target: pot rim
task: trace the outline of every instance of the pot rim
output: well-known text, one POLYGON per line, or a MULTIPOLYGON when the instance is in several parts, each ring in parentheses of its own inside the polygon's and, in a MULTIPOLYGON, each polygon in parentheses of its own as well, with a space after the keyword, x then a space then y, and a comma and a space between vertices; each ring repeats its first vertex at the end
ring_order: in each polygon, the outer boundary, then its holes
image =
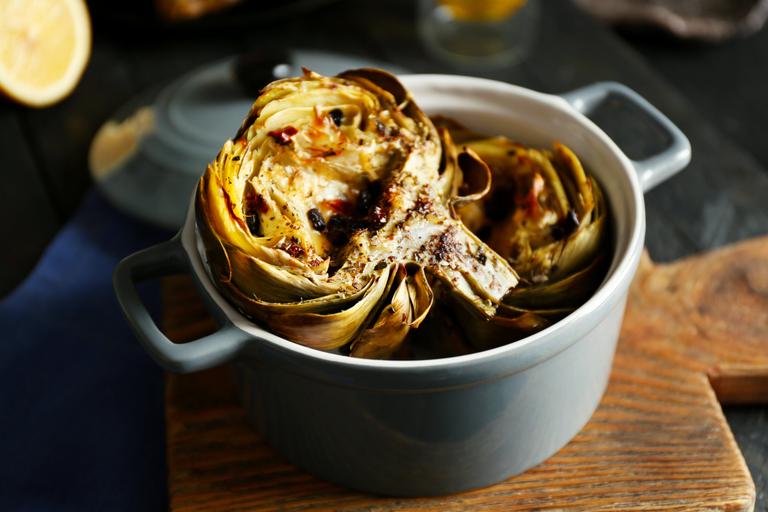
POLYGON ((583 304, 572 313, 539 332, 498 347, 464 355, 422 360, 383 360, 356 358, 311 348, 275 335, 264 329, 237 310, 219 293, 211 279, 200 252, 200 244, 195 221, 195 203, 193 194, 187 217, 180 234, 182 245, 189 258, 195 277, 206 293, 234 326, 255 338, 259 338, 285 354, 336 368, 403 373, 428 370, 443 371, 496 362, 502 359, 516 359, 517 364, 507 365, 509 371, 518 371, 532 366, 555 355, 577 341, 582 333, 590 329, 604 317, 597 312, 609 303, 613 303, 624 295, 635 272, 643 247, 645 232, 645 211, 643 193, 639 178, 630 160, 609 136, 593 122, 575 109, 561 97, 494 80, 456 75, 430 74, 411 74, 398 77, 409 90, 418 85, 429 84, 444 90, 457 89, 479 89, 502 98, 512 95, 556 109, 560 114, 571 118, 598 141, 618 160, 623 178, 630 185, 634 217, 629 224, 631 230, 624 244, 617 244, 614 264, 598 290, 583 304))

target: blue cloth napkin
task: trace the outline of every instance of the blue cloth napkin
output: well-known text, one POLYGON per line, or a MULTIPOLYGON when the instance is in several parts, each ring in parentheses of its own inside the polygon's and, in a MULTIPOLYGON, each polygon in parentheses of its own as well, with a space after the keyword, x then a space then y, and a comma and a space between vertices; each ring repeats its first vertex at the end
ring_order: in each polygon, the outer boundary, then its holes
MULTIPOLYGON (((167 509, 162 372, 136 343, 113 294, 111 276, 116 263, 128 254, 170 237, 171 233, 155 229, 120 214, 95 192, 89 194, 72 220, 58 234, 31 275, 13 293, 0 302, 0 511, 33 510, 56 511, 119 510, 146 511, 167 509)), ((157 313, 160 299, 156 291, 148 295, 148 306, 157 313)))

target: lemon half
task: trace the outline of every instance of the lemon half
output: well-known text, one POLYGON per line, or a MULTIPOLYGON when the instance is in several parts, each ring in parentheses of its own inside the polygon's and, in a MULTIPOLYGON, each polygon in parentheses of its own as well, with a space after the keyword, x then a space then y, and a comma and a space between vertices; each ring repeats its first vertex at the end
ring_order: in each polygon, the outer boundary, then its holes
POLYGON ((91 47, 91 30, 88 12, 83 0, 0 0, 0 90, 15 100, 30 106, 40 107, 52 104, 66 96, 73 90, 80 78, 87 63, 91 47))

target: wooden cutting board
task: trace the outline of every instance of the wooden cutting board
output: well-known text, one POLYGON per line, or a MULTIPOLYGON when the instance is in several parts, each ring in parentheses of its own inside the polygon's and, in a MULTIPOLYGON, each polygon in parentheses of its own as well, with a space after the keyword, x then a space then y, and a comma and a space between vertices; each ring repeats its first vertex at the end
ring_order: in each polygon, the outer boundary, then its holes
MULTIPOLYGON (((441 510, 493 509, 504 510, 560 509, 603 510, 753 510, 755 499, 754 484, 723 415, 720 403, 768 403, 768 236, 668 265, 655 265, 645 256, 633 285, 608 390, 589 424, 565 447, 540 466, 491 487, 445 497, 408 499, 380 497, 354 492, 320 480, 286 463, 249 428, 236 400, 231 369, 223 368, 186 376, 168 375, 166 402, 170 508, 174 511, 293 510, 441 510)), ((172 278, 164 285, 164 322, 169 335, 179 341, 190 340, 213 327, 188 278, 172 278)))

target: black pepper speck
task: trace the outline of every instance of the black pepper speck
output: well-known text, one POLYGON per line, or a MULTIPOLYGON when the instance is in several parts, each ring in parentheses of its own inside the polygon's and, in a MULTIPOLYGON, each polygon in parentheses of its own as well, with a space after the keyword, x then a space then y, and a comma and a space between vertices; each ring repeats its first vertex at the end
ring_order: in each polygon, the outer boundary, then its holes
POLYGON ((308 218, 314 229, 321 232, 325 230, 326 226, 326 222, 321 213, 317 208, 311 208, 307 213, 308 218))

